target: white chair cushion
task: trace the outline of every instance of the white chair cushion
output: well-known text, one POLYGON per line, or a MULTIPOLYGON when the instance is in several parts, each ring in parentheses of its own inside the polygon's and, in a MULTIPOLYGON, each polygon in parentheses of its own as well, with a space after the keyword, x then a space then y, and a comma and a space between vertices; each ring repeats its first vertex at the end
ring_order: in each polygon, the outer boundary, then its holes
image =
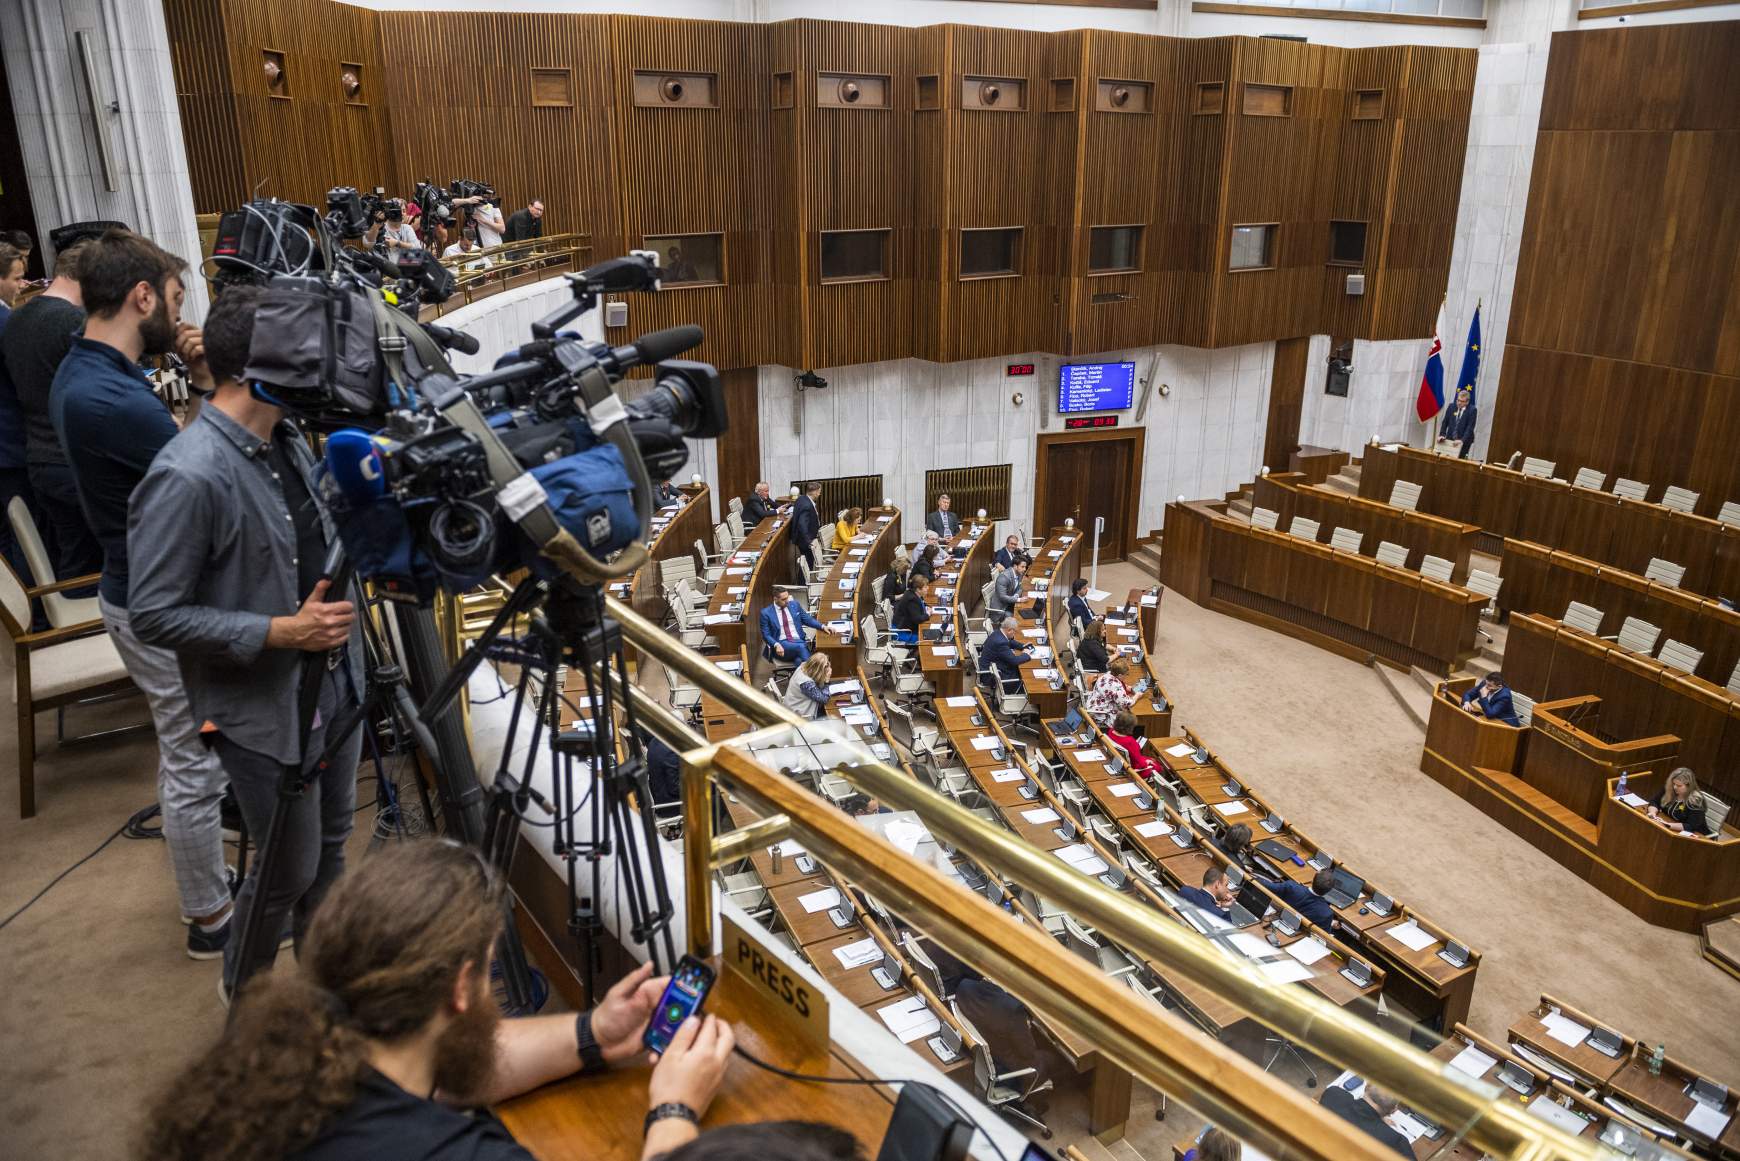
MULTIPOLYGON (((32 700, 45 700, 65 694, 98 687, 126 677, 126 669, 111 639, 105 633, 45 647, 32 652, 30 659, 32 700)), ((16 686, 12 692, 16 702, 16 686)))

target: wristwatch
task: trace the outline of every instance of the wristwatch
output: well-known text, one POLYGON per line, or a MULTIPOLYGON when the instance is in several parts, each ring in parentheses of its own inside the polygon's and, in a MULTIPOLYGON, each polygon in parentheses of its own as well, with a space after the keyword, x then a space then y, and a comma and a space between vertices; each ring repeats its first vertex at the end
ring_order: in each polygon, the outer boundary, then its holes
POLYGON ((667 1102, 656 1106, 647 1113, 643 1126, 643 1135, 649 1133, 654 1124, 665 1119, 679 1118, 698 1125, 699 1115, 692 1107, 679 1102, 667 1102))
POLYGON ((576 1020, 577 1053, 583 1064, 579 1075, 587 1075, 605 1070, 608 1066, 602 1050, 592 1033, 592 1014, 590 1010, 579 1014, 576 1020))

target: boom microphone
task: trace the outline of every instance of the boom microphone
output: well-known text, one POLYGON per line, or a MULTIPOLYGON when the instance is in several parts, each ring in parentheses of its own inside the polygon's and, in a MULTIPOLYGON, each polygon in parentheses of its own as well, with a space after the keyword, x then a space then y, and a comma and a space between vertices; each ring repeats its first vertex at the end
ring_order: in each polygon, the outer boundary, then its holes
POLYGON ((704 337, 704 329, 695 325, 680 325, 642 335, 632 344, 641 364, 654 364, 661 363, 700 344, 704 337))

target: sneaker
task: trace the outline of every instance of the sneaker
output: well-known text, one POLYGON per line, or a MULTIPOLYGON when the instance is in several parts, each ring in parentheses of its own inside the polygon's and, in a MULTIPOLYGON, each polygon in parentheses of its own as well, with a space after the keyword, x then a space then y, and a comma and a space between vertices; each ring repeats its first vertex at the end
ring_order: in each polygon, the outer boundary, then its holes
POLYGON ((197 924, 189 924, 186 945, 188 957, 195 960, 209 960, 222 958, 235 922, 227 920, 222 926, 212 931, 206 931, 197 924))
MULTIPOLYGON (((241 883, 234 866, 226 864, 224 871, 227 889, 232 902, 238 893, 241 883)), ((183 926, 191 926, 195 922, 192 918, 184 914, 179 917, 183 926)))

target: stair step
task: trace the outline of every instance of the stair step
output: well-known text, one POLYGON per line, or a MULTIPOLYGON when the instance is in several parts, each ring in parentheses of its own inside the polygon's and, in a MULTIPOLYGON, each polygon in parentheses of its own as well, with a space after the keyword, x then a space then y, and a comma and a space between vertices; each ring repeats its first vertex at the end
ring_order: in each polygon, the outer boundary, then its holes
POLYGON ((1486 656, 1482 653, 1468 659, 1462 667, 1462 672, 1479 678, 1483 678, 1491 673, 1499 670, 1501 666, 1500 658, 1486 656))
POLYGON ((1431 710, 1432 694, 1437 678, 1416 667, 1405 675, 1382 663, 1372 667, 1380 680, 1424 735, 1431 710), (1421 674, 1432 684, 1421 685, 1421 674))
POLYGON ((1254 501, 1248 496, 1232 501, 1228 505, 1228 512, 1248 519, 1253 511, 1254 501))
POLYGON ((1127 559, 1127 563, 1133 564, 1158 580, 1160 573, 1160 554, 1158 546, 1152 545, 1141 545, 1127 559))
POLYGON ((1338 474, 1327 478, 1325 486, 1329 489, 1348 495, 1358 495, 1359 487, 1357 479, 1350 479, 1344 474, 1338 474))

